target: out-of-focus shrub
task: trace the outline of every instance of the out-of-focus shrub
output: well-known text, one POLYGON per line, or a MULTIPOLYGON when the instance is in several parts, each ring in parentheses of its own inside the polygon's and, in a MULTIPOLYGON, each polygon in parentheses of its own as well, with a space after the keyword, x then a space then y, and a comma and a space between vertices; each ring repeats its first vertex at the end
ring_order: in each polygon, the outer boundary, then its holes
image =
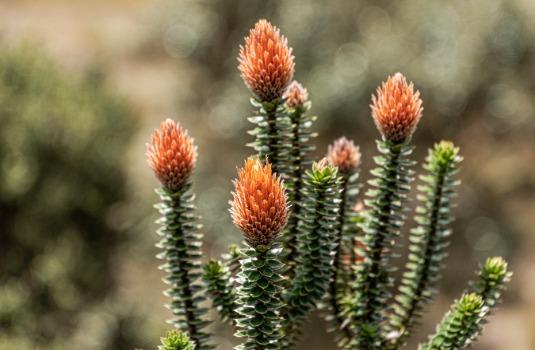
MULTIPOLYGON (((37 346, 61 348, 76 331, 77 326, 88 323, 79 316, 96 307, 114 290, 113 260, 118 248, 125 239, 117 213, 126 198, 126 183, 121 164, 130 137, 135 129, 134 115, 126 104, 106 87, 103 74, 97 70, 89 70, 81 77, 72 77, 62 72, 41 52, 25 46, 13 49, 0 49, 0 317, 0 348, 32 349, 37 346)), ((121 348, 132 348, 134 344, 125 344, 120 334, 107 334, 108 340, 100 343, 98 348, 115 348, 110 344, 122 344, 121 348)), ((124 327, 118 315, 116 330, 120 333, 124 327)))

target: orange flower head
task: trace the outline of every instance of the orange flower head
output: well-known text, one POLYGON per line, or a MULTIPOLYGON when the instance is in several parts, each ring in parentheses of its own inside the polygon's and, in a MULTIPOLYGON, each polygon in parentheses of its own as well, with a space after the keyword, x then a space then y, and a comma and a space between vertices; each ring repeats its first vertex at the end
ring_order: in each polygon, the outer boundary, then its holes
POLYGON ((266 20, 261 18, 256 24, 254 28, 250 30, 249 36, 245 38, 245 45, 240 47, 240 51, 238 59, 239 64, 238 68, 245 83, 250 90, 262 101, 269 102, 282 96, 284 90, 293 77, 294 71, 294 58, 292 54, 292 49, 288 47, 287 40, 284 36, 280 34, 279 29, 266 20))
POLYGON ((242 232, 245 239, 252 247, 256 247, 260 245, 269 245, 283 229, 287 222, 289 209, 287 195, 284 189, 282 180, 272 172, 271 166, 268 162, 265 166, 258 159, 250 158, 245 161, 244 167, 238 170, 238 177, 234 182, 235 190, 232 194, 234 198, 229 202, 231 206, 230 211, 234 223, 242 232))
POLYGON ((333 144, 328 147, 328 151, 326 157, 329 163, 334 166, 338 167, 339 170, 344 173, 349 173, 355 170, 360 165, 361 159, 361 154, 358 146, 355 146, 354 142, 350 140, 345 137, 342 137, 336 140, 335 140, 333 144))
POLYGON ((163 186, 173 191, 179 190, 185 183, 191 174, 195 165, 197 157, 197 148, 193 142, 193 138, 188 135, 188 132, 177 123, 171 119, 167 119, 161 123, 160 128, 154 131, 152 135, 151 142, 147 144, 147 149, 146 153, 148 163, 163 186))
POLYGON ((414 91, 413 83, 408 83, 405 77, 401 73, 397 73, 392 76, 389 76, 387 81, 382 83, 377 89, 376 95, 372 96, 372 104, 370 105, 375 123, 385 140, 396 143, 402 143, 411 138, 422 115, 423 109, 419 91, 414 91))
POLYGON ((308 99, 308 91, 298 82, 294 79, 288 86, 284 92, 283 97, 287 106, 293 108, 297 108, 303 106, 308 99))

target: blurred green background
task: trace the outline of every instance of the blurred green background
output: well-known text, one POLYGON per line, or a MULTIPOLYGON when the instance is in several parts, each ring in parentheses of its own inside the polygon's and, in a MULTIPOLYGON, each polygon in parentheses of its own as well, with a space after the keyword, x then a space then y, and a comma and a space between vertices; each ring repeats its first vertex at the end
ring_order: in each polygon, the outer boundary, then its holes
MULTIPOLYGON (((453 239, 440 293, 424 319, 414 342, 424 339, 485 257, 499 254, 507 258, 516 274, 503 303, 474 350, 535 349, 535 90, 535 3, 531 0, 382 1, 362 0, 325 1, 125 0, 68 0, 16 1, 0 1, 0 349, 153 349, 166 328, 162 276, 157 268, 153 203, 156 183, 144 160, 145 141, 163 118, 174 117, 190 130, 199 145, 200 157, 194 181, 204 225, 206 259, 220 255, 228 243, 239 242, 239 233, 231 226, 226 205, 236 167, 252 151, 244 146, 248 140, 249 95, 236 70, 236 54, 245 34, 258 18, 269 18, 287 36, 296 56, 296 78, 308 88, 318 120, 317 157, 322 155, 333 138, 345 135, 360 145, 364 156, 363 177, 367 178, 377 134, 369 113, 370 94, 387 75, 401 70, 423 94, 425 112, 415 138, 417 160, 422 160, 428 147, 444 137, 461 146, 464 162, 453 239)), ((316 317, 312 319, 301 349, 335 349, 324 329, 325 325, 316 317)), ((229 328, 214 326, 222 350, 231 349, 235 341, 229 328)))

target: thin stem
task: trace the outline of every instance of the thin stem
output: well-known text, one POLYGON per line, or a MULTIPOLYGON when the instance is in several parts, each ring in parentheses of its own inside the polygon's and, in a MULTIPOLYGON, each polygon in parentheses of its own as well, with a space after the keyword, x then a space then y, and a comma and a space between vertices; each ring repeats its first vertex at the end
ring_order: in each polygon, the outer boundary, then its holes
MULTIPOLYGON (((381 200, 384 195, 383 203, 378 213, 378 225, 376 228, 375 240, 372 240, 373 245, 367 248, 372 252, 371 262, 371 266, 369 274, 371 276, 369 287, 370 290, 376 290, 379 283, 379 272, 381 268, 382 257, 384 250, 385 241, 388 236, 385 232, 389 229, 391 223, 390 220, 393 210, 393 198, 395 191, 390 190, 378 196, 381 200)), ((390 183, 385 185, 389 188, 395 188, 398 170, 398 161, 400 154, 399 150, 390 148, 391 155, 388 159, 388 163, 387 167, 388 171, 386 177, 390 183)), ((376 307, 377 300, 372 299, 367 303, 363 313, 365 321, 370 321, 374 319, 374 315, 377 311, 376 307)))
POLYGON ((193 213, 194 207, 192 200, 193 196, 188 191, 191 185, 187 183, 183 188, 175 192, 163 188, 157 191, 162 201, 156 206, 163 217, 157 221, 162 225, 158 231, 162 238, 158 245, 163 251, 158 257, 167 261, 161 268, 169 274, 164 281, 172 287, 164 293, 171 298, 170 308, 176 318, 170 321, 176 328, 186 331, 199 350, 212 349, 211 345, 207 344, 208 336, 202 329, 209 323, 204 320, 204 309, 198 306, 205 299, 200 281, 201 234, 197 233, 198 226, 195 222, 196 218, 193 213))
POLYGON ((333 317, 336 330, 342 332, 343 337, 349 339, 354 335, 348 327, 341 327, 345 322, 345 318, 342 314, 342 305, 339 304, 340 283, 343 283, 347 281, 340 281, 341 258, 341 253, 343 249, 342 238, 346 221, 347 186, 348 186, 349 174, 341 174, 341 195, 340 197, 341 201, 339 206, 338 233, 335 238, 335 254, 333 258, 333 275, 329 287, 329 298, 331 317, 333 317))
POLYGON ((364 228, 365 232, 364 247, 365 260, 356 266, 356 279, 353 283, 352 290, 353 295, 345 305, 344 312, 350 319, 354 336, 351 342, 353 347, 368 349, 383 349, 383 341, 381 331, 382 325, 385 319, 385 304, 390 297, 389 289, 393 286, 393 280, 390 274, 392 268, 389 264, 393 246, 404 220, 403 210, 403 203, 410 189, 411 175, 409 168, 413 162, 406 158, 413 150, 407 143, 397 144, 386 141, 378 142, 378 148, 381 155, 375 158, 378 167, 371 172, 376 178, 370 181, 371 186, 366 195, 370 198, 364 202, 368 207, 364 228))
POLYGON ((297 248, 297 228, 302 209, 301 199, 302 200, 303 177, 306 166, 310 163, 306 158, 308 152, 306 148, 308 146, 301 141, 302 134, 301 132, 304 127, 304 117, 307 107, 302 106, 297 108, 290 113, 290 118, 292 126, 291 140, 292 177, 291 188, 289 188, 290 201, 293 203, 292 210, 285 232, 286 238, 285 242, 286 260, 288 267, 287 275, 289 279, 294 278, 295 260, 298 253, 297 248))

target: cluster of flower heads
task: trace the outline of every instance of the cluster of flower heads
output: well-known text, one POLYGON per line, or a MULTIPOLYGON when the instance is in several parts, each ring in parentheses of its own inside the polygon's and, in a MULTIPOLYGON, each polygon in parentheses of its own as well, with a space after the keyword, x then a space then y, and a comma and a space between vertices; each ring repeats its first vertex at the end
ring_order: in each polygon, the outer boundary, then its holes
MULTIPOLYGON (((245 45, 240 48, 238 68, 245 83, 255 96, 262 101, 272 101, 278 98, 283 98, 288 108, 295 108, 302 106, 308 99, 308 91, 297 81, 291 81, 294 73, 294 60, 286 39, 275 26, 265 20, 259 20, 245 39, 245 45)), ((267 244, 283 229, 288 218, 288 208, 287 197, 280 177, 272 173, 270 164, 263 165, 259 160, 250 158, 246 161, 244 168, 239 170, 231 203, 231 215, 236 226, 241 229, 250 245, 267 244)), ((372 97, 371 109, 373 118, 384 139, 394 143, 401 143, 410 139, 422 114, 422 102, 420 95, 401 73, 396 73, 380 86, 372 97)), ((147 155, 148 163, 163 186, 172 191, 178 191, 186 182, 194 168, 197 156, 197 149, 187 131, 172 119, 166 119, 153 134, 151 141, 147 146, 147 155)), ((326 160, 342 172, 350 172, 358 167, 361 160, 359 148, 351 141, 342 136, 329 147, 326 160)))
MULTIPOLYGON (((254 28, 250 30, 249 36, 245 38, 245 44, 240 50, 238 67, 245 83, 252 92, 262 101, 271 101, 280 97, 284 97, 288 106, 294 108, 303 104, 308 98, 308 93, 300 84, 294 81, 288 86, 293 76, 294 70, 294 62, 291 49, 288 45, 286 38, 280 34, 279 29, 264 19, 257 22, 254 28)), ((377 126, 382 135, 386 140, 396 143, 405 142, 412 135, 423 112, 419 91, 415 91, 412 82, 408 83, 405 77, 399 72, 388 78, 377 90, 376 95, 372 96, 372 115, 377 126)))
MULTIPOLYGON (((245 240, 252 246, 267 245, 282 231, 288 219, 289 209, 288 199, 281 178, 272 172, 271 166, 268 162, 265 166, 257 158, 249 158, 238 172, 238 179, 234 181, 235 189, 230 211, 235 225, 243 232, 245 240)), ((147 146, 147 159, 150 166, 164 187, 171 191, 178 191, 186 182, 191 174, 195 164, 197 153, 192 139, 182 127, 171 119, 167 119, 153 133, 151 142, 147 146)))
MULTIPOLYGON (((260 102, 270 102, 277 105, 277 114, 283 102, 289 114, 299 114, 303 106, 309 107, 308 91, 298 81, 292 81, 294 70, 294 57, 285 37, 281 35, 278 29, 265 20, 260 20, 245 39, 245 45, 240 47, 238 68, 246 85, 260 102)), ((255 157, 250 157, 239 170, 230 202, 230 212, 233 222, 241 231, 246 242, 258 251, 264 252, 286 226, 290 214, 288 197, 281 176, 274 173, 268 159, 264 163, 255 157)), ((409 142, 422 116, 423 109, 419 91, 400 73, 396 73, 380 85, 372 96, 371 113, 377 127, 387 145, 397 148, 409 142)), ((196 163, 197 149, 187 131, 172 119, 167 119, 153 132, 151 141, 147 146, 147 160, 155 175, 167 191, 176 192, 188 187, 187 183, 196 163)), ((466 316, 473 317, 473 325, 466 323, 466 329, 470 332, 476 331, 484 305, 491 307, 497 303, 504 283, 510 278, 506 262, 500 258, 490 258, 480 273, 480 282, 473 287, 484 292, 464 295, 444 320, 443 329, 437 327, 437 334, 430 341, 431 346, 436 341, 443 345, 445 336, 462 334, 455 329, 466 316)), ((349 139, 342 137, 329 146, 325 158, 312 164, 312 182, 319 183, 326 179, 335 179, 340 172, 344 176, 355 173, 361 162, 361 154, 358 147, 349 139)), ((259 273, 255 271, 242 274, 257 284, 250 284, 255 297, 250 297, 244 287, 246 300, 258 298, 267 306, 271 301, 276 279, 269 281, 273 274, 273 261, 269 260, 268 268, 259 273), (269 295, 265 301, 260 296, 269 295)), ((267 308, 245 305, 238 313, 251 318, 244 324, 261 330, 262 335, 278 334, 270 322, 275 314, 266 312, 267 308)), ((368 253, 369 247, 359 239, 353 239, 348 249, 341 257, 342 268, 349 272, 353 266, 366 261, 373 262, 368 253)), ((435 153, 428 170, 441 169, 459 159, 458 150, 449 142, 443 141, 435 146, 435 153)), ((185 349, 193 348, 193 342, 177 333, 170 333, 162 342, 164 347, 180 346, 185 349)), ((363 217, 366 210, 362 201, 353 205, 350 201, 346 208, 353 214, 363 217)), ((274 344, 278 339, 267 341, 261 336, 256 344, 274 344)), ((255 260, 255 264, 245 263, 258 268, 264 267, 265 261, 255 260)), ((468 333, 462 343, 467 344, 473 339, 468 333)), ((382 220, 379 215, 370 219, 382 220)), ((332 205, 336 199, 327 199, 332 205)), ((379 303, 365 302, 372 306, 379 303)), ((304 288, 306 294, 310 294, 310 290, 304 288)), ((369 283, 363 287, 367 288, 373 284, 369 283)), ((244 334, 251 337, 251 332, 244 334)))

